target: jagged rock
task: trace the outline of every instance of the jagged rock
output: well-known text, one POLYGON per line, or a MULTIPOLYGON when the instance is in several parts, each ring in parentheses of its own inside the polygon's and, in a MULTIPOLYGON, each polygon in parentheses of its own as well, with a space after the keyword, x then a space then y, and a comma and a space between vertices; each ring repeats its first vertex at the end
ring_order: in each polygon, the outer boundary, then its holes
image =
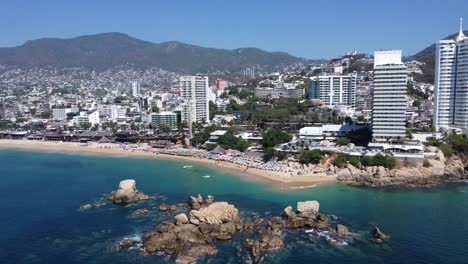
POLYGON ((289 219, 289 227, 292 228, 302 228, 306 226, 306 219, 305 219, 301 217, 297 217, 293 219, 289 219))
POLYGON ((197 202, 200 204, 204 203, 203 202, 203 198, 199 193, 197 196, 197 202))
POLYGON ((149 213, 149 210, 147 209, 142 208, 144 209, 139 209, 133 212, 132 215, 133 216, 140 216, 145 215, 149 213))
POLYGON ((283 216, 284 216, 288 218, 294 218, 296 216, 295 211, 294 213, 291 206, 289 206, 285 208, 283 212, 283 216))
POLYGON ((80 208, 81 210, 85 210, 90 209, 93 207, 91 204, 84 204, 86 205, 82 205, 80 208))
POLYGON ((210 195, 208 195, 205 201, 205 205, 207 206, 213 203, 214 201, 214 197, 210 195))
POLYGON ((136 245, 137 243, 137 241, 128 239, 121 241, 119 244, 120 249, 127 249, 136 245))
POLYGON ((174 224, 170 222, 165 222, 161 223, 161 224, 157 226, 156 231, 160 233, 165 233, 167 232, 174 227, 174 224))
POLYGON ((238 216, 238 209, 232 205, 225 202, 215 202, 210 205, 199 210, 192 210, 190 213, 190 219, 194 218, 199 220, 200 222, 204 222, 210 224, 220 224, 234 221, 238 216))
POLYGON ((381 231, 378 227, 374 227, 372 231, 373 236, 376 241, 381 242, 387 238, 387 236, 382 232, 381 231))
POLYGON ((118 190, 111 193, 108 197, 108 199, 113 201, 114 203, 119 204, 124 204, 133 202, 141 200, 145 200, 149 199, 149 196, 144 194, 145 193, 139 192, 136 188, 136 184, 135 180, 131 179, 126 179, 128 180, 121 181, 119 185, 119 189, 118 190))
POLYGON ((245 223, 244 228, 244 232, 247 233, 253 233, 254 229, 254 224, 250 222, 246 222, 248 223, 245 223))
POLYGON ((181 213, 179 214, 174 217, 176 221, 176 223, 177 225, 186 224, 190 221, 189 220, 186 214, 185 213, 181 213))
POLYGON ((307 201, 303 202, 297 202, 297 210, 299 213, 311 211, 311 212, 318 213, 319 211, 319 203, 316 201, 307 201))
POLYGON ((326 221, 317 222, 319 223, 315 224, 315 228, 322 230, 328 229, 330 226, 329 222, 327 221, 329 220, 324 220, 326 221))
POLYGON ((199 227, 200 232, 204 234, 208 234, 208 233, 212 232, 213 228, 210 224, 203 223, 199 223, 198 227, 199 227))
POLYGON ((197 198, 196 198, 192 196, 190 196, 188 204, 189 204, 190 208, 195 209, 197 210, 201 208, 201 204, 198 202, 197 198))
POLYGON ((336 233, 340 236, 350 236, 351 234, 346 226, 342 225, 343 224, 338 224, 336 227, 336 233))
POLYGON ((260 236, 259 240, 247 239, 245 240, 245 244, 247 248, 249 248, 256 262, 262 261, 261 260, 266 251, 274 251, 278 250, 282 248, 284 244, 283 239, 283 235, 281 230, 275 230, 270 227, 268 227, 260 232, 260 236))

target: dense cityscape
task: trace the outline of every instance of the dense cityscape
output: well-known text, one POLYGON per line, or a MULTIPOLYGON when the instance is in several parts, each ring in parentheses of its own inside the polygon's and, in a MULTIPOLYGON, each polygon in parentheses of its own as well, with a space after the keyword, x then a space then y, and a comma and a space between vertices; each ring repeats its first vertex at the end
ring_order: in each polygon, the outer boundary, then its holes
POLYGON ((0 52, 0 194, 2 198, 0 220, 0 263, 11 264, 111 263, 115 264, 170 263, 184 264, 327 263, 467 263, 468 227, 462 220, 468 218, 468 32, 463 30, 463 16, 467 16, 468 2, 447 0, 443 5, 429 1, 267 1, 121 1, 6 1, 2 1, 0 52))

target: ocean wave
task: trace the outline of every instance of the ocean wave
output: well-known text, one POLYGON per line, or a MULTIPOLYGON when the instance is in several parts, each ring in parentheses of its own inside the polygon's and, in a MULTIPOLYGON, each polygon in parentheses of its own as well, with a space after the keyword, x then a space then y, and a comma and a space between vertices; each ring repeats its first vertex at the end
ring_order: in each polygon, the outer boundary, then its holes
POLYGON ((311 185, 307 186, 303 186, 289 187, 289 189, 300 189, 313 188, 317 186, 318 185, 311 185))
POLYGON ((346 240, 340 237, 339 236, 328 231, 321 231, 314 229, 308 229, 310 230, 305 230, 305 234, 306 232, 311 238, 318 239, 323 239, 329 243, 333 245, 340 246, 347 246, 350 244, 346 240))

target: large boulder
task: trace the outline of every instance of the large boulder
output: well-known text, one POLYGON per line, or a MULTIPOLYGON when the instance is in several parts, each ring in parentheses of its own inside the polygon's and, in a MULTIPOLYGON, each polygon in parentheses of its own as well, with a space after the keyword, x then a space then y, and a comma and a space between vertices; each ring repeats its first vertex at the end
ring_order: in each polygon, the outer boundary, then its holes
POLYGON ((136 181, 132 179, 128 179, 120 182, 118 190, 111 193, 108 197, 108 199, 113 201, 114 203, 119 204, 124 204, 133 202, 141 200, 145 200, 149 199, 149 196, 141 192, 136 189, 136 181))
POLYGON ((238 209, 234 207, 235 206, 226 202, 214 202, 208 206, 204 207, 199 210, 192 210, 190 213, 190 219, 191 223, 193 218, 201 222, 212 224, 220 224, 229 222, 233 222, 239 215, 238 209))
POLYGON ((346 226, 342 225, 343 224, 338 224, 336 227, 336 233, 340 236, 350 236, 351 234, 346 226))
POLYGON ((291 206, 289 206, 285 208, 282 214, 284 216, 288 218, 295 218, 296 216, 295 211, 294 213, 291 206))
POLYGON ((311 201, 297 202, 297 211, 300 213, 305 212, 309 212, 318 213, 320 204, 317 201, 313 200, 315 201, 311 201))
POLYGON ((176 221, 176 223, 177 225, 186 224, 190 221, 189 220, 186 214, 185 213, 181 213, 179 214, 174 217, 176 221))

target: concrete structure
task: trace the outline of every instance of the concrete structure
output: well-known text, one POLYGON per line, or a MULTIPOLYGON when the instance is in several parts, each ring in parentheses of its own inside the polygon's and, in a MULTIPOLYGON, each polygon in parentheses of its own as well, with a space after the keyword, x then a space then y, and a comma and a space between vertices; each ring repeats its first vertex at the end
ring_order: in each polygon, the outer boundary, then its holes
POLYGON ((436 43, 436 58, 434 104, 433 126, 438 130, 441 128, 446 129, 453 127, 464 129, 468 128, 468 37, 465 36, 462 29, 462 23, 460 20, 460 30, 458 36, 454 39, 441 40, 436 43))
POLYGON ((164 125, 170 128, 171 129, 177 129, 179 124, 177 113, 166 111, 164 112, 156 113, 152 113, 151 116, 151 123, 158 128, 162 125, 164 125))
POLYGON ((323 75, 315 77, 310 78, 310 99, 317 99, 321 100, 323 104, 332 107, 332 106, 343 105, 353 107, 355 106, 356 96, 356 90, 357 74, 353 73, 348 75, 323 75))
POLYGON ((74 116, 72 120, 73 124, 76 126, 81 126, 88 123, 92 126, 97 125, 95 124, 100 124, 100 120, 99 113, 97 110, 92 110, 94 111, 84 112, 79 112, 81 113, 77 116, 74 116))
POLYGON ((197 75, 195 76, 181 76, 179 80, 180 80, 180 93, 181 97, 185 100, 185 104, 182 105, 182 120, 188 123, 191 122, 209 122, 209 97, 208 76, 197 75))
POLYGON ((67 114, 72 112, 70 108, 56 108, 52 109, 52 116, 53 120, 60 121, 65 121, 67 118, 67 114))
POLYGON ((131 84, 131 93, 133 97, 139 97, 141 95, 140 86, 139 82, 135 81, 134 80, 131 84))
POLYGON ((407 87, 407 68, 401 60, 401 50, 388 50, 386 51, 376 51, 374 54, 374 76, 372 96, 372 128, 373 140, 382 142, 389 141, 401 140, 405 138, 406 123, 405 116, 407 101, 406 95, 407 87))
POLYGON ((300 98, 304 96, 305 92, 303 88, 290 88, 280 87, 276 88, 264 87, 256 87, 254 90, 254 96, 257 97, 262 98, 266 98, 268 97, 273 99, 286 98, 300 98))
POLYGON ((304 127, 299 130, 298 138, 302 140, 309 141, 320 141, 324 140, 335 141, 339 137, 345 137, 352 131, 356 131, 367 127, 364 125, 321 125, 323 126, 311 127, 304 127))

